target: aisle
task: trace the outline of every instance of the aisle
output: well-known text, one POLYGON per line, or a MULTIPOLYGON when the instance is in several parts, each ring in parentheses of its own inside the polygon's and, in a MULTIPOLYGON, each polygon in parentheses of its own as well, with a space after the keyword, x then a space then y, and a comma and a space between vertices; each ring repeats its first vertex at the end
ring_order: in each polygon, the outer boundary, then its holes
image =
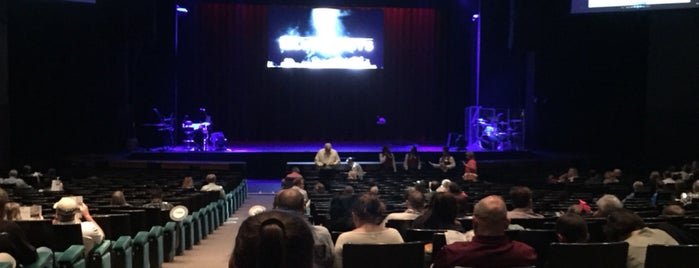
POLYGON ((274 195, 270 194, 249 194, 243 205, 221 226, 212 233, 208 235, 207 239, 202 240, 200 244, 195 246, 190 250, 186 250, 183 255, 175 257, 174 261, 162 264, 164 268, 196 267, 205 268, 221 268, 228 267, 228 261, 233 249, 236 235, 241 222, 245 220, 248 216, 248 210, 254 205, 262 205, 269 209, 272 207, 274 195))

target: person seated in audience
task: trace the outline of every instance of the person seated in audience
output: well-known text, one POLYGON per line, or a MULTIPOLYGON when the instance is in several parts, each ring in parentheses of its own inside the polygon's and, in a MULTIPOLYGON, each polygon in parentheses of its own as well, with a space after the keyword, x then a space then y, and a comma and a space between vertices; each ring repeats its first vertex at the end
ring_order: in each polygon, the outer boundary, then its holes
POLYGON ((80 224, 82 231, 84 250, 85 254, 89 253, 94 247, 100 245, 106 236, 103 231, 90 215, 88 207, 85 203, 79 204, 73 197, 64 197, 55 203, 53 207, 56 211, 55 216, 52 223, 56 225, 67 224, 80 224), (77 214, 79 212, 86 221, 82 221, 77 214))
POLYGON ((368 194, 373 195, 379 197, 379 189, 377 185, 372 185, 369 189, 368 194))
POLYGON ((513 219, 541 218, 544 218, 544 216, 533 211, 533 207, 532 192, 528 187, 520 186, 516 186, 511 188, 509 195, 512 200, 513 209, 507 213, 508 218, 513 219))
POLYGON ((123 192, 121 191, 114 191, 111 197, 110 204, 110 205, 115 206, 122 206, 129 207, 132 205, 128 203, 127 203, 123 192))
POLYGON ((416 146, 413 145, 408 153, 406 153, 403 163, 403 167, 406 172, 414 174, 414 173, 418 173, 421 169, 422 165, 417 150, 416 146))
POLYGON ((363 180, 364 176, 367 172, 364 172, 362 167, 359 163, 355 161, 353 157, 348 157, 347 160, 347 166, 351 168, 348 172, 348 176, 347 179, 352 180, 363 180))
POLYGON ((604 180, 601 182, 606 185, 609 184, 615 184, 620 182, 618 178, 616 177, 612 171, 606 171, 604 174, 604 180))
POLYGON ((491 195, 482 199, 474 206, 473 225, 475 236, 470 242, 457 242, 444 246, 434 257, 433 268, 442 268, 458 266, 469 267, 509 267, 530 266, 535 264, 537 255, 533 248, 519 241, 512 241, 504 234, 509 224, 509 220, 505 203, 501 197, 491 195))
POLYGON ((444 174, 449 174, 455 167, 456 166, 454 158, 451 155, 449 151, 449 147, 444 146, 442 152, 442 156, 439 158, 438 163, 429 162, 432 167, 440 169, 444 174))
POLYGON ((325 143, 323 148, 318 151, 314 159, 315 164, 319 169, 319 175, 321 180, 329 180, 334 179, 335 172, 337 167, 340 163, 340 158, 338 152, 332 148, 332 143, 325 143))
MULTIPOLYGON (((333 267, 333 251, 334 247, 332 238, 327 228, 322 226, 312 225, 308 222, 314 237, 313 260, 314 264, 313 267, 333 267)), ((300 216, 303 217, 305 213, 304 197, 300 192, 289 189, 285 189, 278 192, 275 196, 273 205, 274 209, 282 210, 296 213, 300 216)))
POLYGON ((457 218, 465 217, 468 212, 468 201, 467 199, 468 195, 460 188, 462 187, 455 183, 452 183, 449 187, 449 193, 450 193, 456 198, 457 204, 457 218))
POLYGON ((315 194, 327 194, 326 189, 324 184, 320 182, 318 182, 314 185, 313 190, 315 194))
POLYGON ((18 188, 27 188, 31 187, 24 180, 20 178, 19 177, 18 171, 14 169, 11 169, 8 174, 8 178, 4 179, 0 183, 5 184, 13 184, 18 188))
POLYGON ((431 200, 431 198, 437 191, 441 185, 439 181, 433 180, 428 183, 428 187, 429 187, 427 194, 426 192, 425 195, 426 203, 429 204, 431 200))
POLYGON ((615 195, 605 194, 596 201, 597 209, 593 214, 593 217, 606 217, 612 212, 623 208, 623 204, 621 202, 615 195))
POLYGON ((692 192, 688 194, 689 197, 694 198, 699 198, 699 179, 692 184, 692 192))
POLYGON ((380 224, 386 211, 385 205, 375 196, 364 194, 358 198, 352 207, 352 219, 356 228, 351 231, 345 232, 338 237, 334 247, 335 267, 342 268, 343 245, 348 244, 399 244, 404 242, 399 232, 395 229, 386 227, 380 224))
POLYGON ((379 155, 379 160, 381 168, 382 173, 393 173, 397 172, 396 164, 395 160, 394 155, 390 150, 389 146, 385 145, 382 147, 382 151, 379 155))
POLYGON ((636 193, 640 193, 644 191, 645 190, 644 185, 644 183, 640 181, 635 181, 632 185, 633 192, 628 195, 622 200, 622 204, 624 204, 629 200, 636 198, 636 193))
POLYGON ((449 188, 452 183, 451 180, 447 179, 443 179, 445 180, 442 180, 441 185, 434 191, 439 192, 449 192, 449 188))
POLYGON ((655 189, 660 188, 662 188, 662 177, 659 171, 652 171, 649 176, 648 181, 648 185, 655 188, 655 189))
POLYGON ((579 177, 577 168, 569 168, 567 172, 558 177, 558 182, 561 183, 571 183, 575 182, 578 177, 579 177))
POLYGON ((610 241, 626 241, 629 245, 627 259, 627 268, 643 268, 645 263, 646 249, 649 244, 674 245, 678 245, 677 241, 664 231, 657 229, 646 227, 642 219, 637 215, 631 211, 624 209, 620 209, 611 212, 607 218, 607 222, 604 227, 604 231, 610 241))
POLYGON ((296 179, 298 178, 303 179, 303 177, 301 173, 300 174, 300 169, 297 167, 295 166, 291 168, 290 173, 289 173, 284 177, 287 178, 296 179))
POLYGON ((478 177, 477 170, 477 164, 475 159, 475 155, 473 152, 469 151, 464 154, 467 160, 467 161, 463 163, 464 165, 464 173, 462 177, 463 180, 469 182, 476 182, 478 177))
POLYGON ((695 244, 699 244, 699 238, 683 229, 678 227, 672 223, 672 220, 675 219, 684 217, 685 213, 684 209, 678 205, 668 205, 663 208, 660 217, 667 218, 670 222, 661 222, 656 225, 656 228, 664 231, 674 238, 678 243, 684 245, 695 244))
POLYGON ((9 239, 11 243, 0 243, 0 251, 9 254, 18 263, 24 265, 29 265, 36 261, 38 257, 35 247, 30 243, 22 229, 17 224, 12 221, 5 220, 5 206, 9 201, 9 196, 4 189, 0 188, 0 233, 5 233, 9 239))
POLYGON ((329 213, 330 218, 329 221, 329 229, 332 231, 348 231, 354 229, 354 224, 353 224, 351 211, 352 205, 356 198, 354 194, 354 187, 347 185, 344 189, 342 193, 337 194, 332 198, 330 202, 329 213))
POLYGON ((671 171, 667 170, 663 172, 663 178, 661 181, 662 185, 675 184, 676 182, 677 181, 673 178, 672 173, 671 171))
POLYGON ((589 237, 587 222, 580 216, 577 214, 571 213, 560 216, 556 222, 555 228, 557 236, 557 240, 562 243, 583 243, 588 241, 589 237))
POLYGON ((454 230, 460 232, 464 231, 463 226, 456 220, 458 211, 456 198, 452 194, 448 193, 437 192, 433 196, 428 209, 420 216, 415 219, 412 224, 412 228, 421 229, 445 229, 454 230))
POLYGON ((185 176, 183 180, 181 186, 182 189, 188 191, 196 191, 196 189, 194 185, 193 177, 191 176, 185 176))
POLYGON ((388 214, 384 220, 383 225, 385 226, 386 222, 390 220, 413 220, 421 215, 425 207, 425 199, 423 193, 415 190, 411 190, 407 192, 405 204, 407 209, 403 212, 397 212, 388 214))
POLYGON ((220 198, 224 198, 225 196, 225 191, 222 186, 216 184, 216 179, 217 179, 215 174, 210 174, 206 175, 205 180, 208 184, 201 186, 201 191, 204 192, 219 191, 220 193, 220 198))
POLYGON ((7 202, 4 207, 5 215, 5 219, 11 221, 21 220, 20 205, 19 203, 15 202, 7 202))
POLYGON ((579 200, 579 204, 572 205, 568 207, 567 211, 562 214, 574 214, 578 215, 582 217, 587 217, 592 216, 591 207, 583 200, 579 200))
POLYGON ((148 203, 143 205, 142 207, 147 208, 159 208, 162 210, 170 210, 175 206, 167 202, 163 201, 163 193, 162 189, 158 188, 154 188, 150 190, 151 198, 150 202, 148 203))
POLYGON ((305 185, 304 179, 302 178, 295 178, 293 181, 293 185, 289 188, 295 190, 302 194, 302 195, 304 198, 304 203, 307 207, 309 201, 310 201, 306 190, 304 189, 305 185))
POLYGON ((229 260, 228 268, 287 267, 313 268, 313 257, 314 237, 308 222, 297 214, 284 211, 273 210, 263 212, 247 218, 240 226, 235 241, 235 246, 229 260))

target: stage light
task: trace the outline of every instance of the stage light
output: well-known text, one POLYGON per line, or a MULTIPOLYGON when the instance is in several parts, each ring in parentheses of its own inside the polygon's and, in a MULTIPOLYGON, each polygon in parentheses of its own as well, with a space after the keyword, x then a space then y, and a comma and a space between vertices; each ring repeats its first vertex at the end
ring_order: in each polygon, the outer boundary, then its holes
POLYGON ((176 5, 176 10, 178 13, 182 13, 184 14, 188 13, 188 10, 185 8, 178 5, 176 5))
POLYGON ((477 12, 476 14, 473 14, 472 17, 472 21, 474 22, 480 18, 480 16, 477 12))

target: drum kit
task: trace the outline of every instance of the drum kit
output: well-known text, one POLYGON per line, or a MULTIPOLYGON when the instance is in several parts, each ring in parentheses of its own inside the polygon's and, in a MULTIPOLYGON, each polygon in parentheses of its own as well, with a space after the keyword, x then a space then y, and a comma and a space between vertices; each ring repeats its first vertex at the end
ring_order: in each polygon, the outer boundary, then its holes
POLYGON ((500 121, 497 116, 492 119, 494 120, 489 121, 483 118, 477 118, 477 125, 482 128, 481 135, 479 138, 479 144, 482 149, 493 151, 503 151, 515 149, 517 148, 513 148, 519 146, 518 143, 521 138, 521 133, 522 119, 513 119, 504 121, 500 121))
MULTIPOLYGON (((186 151, 207 151, 212 148, 208 145, 214 141, 212 141, 209 134, 212 126, 211 119, 204 108, 198 109, 203 112, 205 119, 201 122, 195 122, 191 120, 188 115, 185 115, 181 125, 182 134, 185 136, 182 142, 186 151)), ((173 145, 174 147, 174 140, 175 120, 171 114, 169 117, 165 117, 159 112, 157 108, 152 108, 161 122, 143 124, 143 126, 150 127, 157 127, 159 132, 167 132, 169 139, 169 144, 163 148, 166 150, 170 150, 173 145)))

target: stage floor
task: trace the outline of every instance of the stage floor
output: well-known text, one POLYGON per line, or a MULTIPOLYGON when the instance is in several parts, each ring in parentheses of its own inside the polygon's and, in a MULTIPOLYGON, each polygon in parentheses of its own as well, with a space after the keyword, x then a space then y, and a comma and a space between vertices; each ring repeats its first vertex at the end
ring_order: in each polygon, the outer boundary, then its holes
MULTIPOLYGON (((206 152, 235 153, 304 153, 312 152, 314 153, 323 148, 324 143, 320 142, 237 142, 228 144, 225 149, 220 149, 210 148, 205 151, 198 150, 182 145, 169 148, 156 148, 145 150, 153 152, 206 152)), ((388 145, 392 152, 408 152, 413 145, 415 145, 420 152, 441 152, 444 145, 431 143, 424 144, 404 144, 392 143, 370 142, 332 142, 333 148, 340 153, 345 152, 355 152, 359 153, 374 152, 380 152, 384 145, 388 145)))

